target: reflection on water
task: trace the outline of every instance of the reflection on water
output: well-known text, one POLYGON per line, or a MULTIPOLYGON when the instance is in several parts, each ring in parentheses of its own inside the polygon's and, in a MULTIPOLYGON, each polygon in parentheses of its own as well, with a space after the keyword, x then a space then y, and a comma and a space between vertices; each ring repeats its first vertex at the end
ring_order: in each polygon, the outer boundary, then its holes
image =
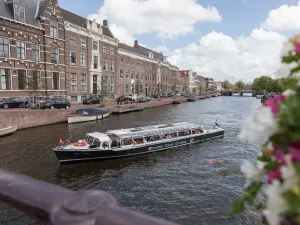
MULTIPOLYGON (((254 98, 232 97, 219 97, 188 103, 152 108, 141 112, 112 116, 102 121, 68 125, 64 123, 19 131, 13 135, 1 138, 0 146, 2 153, 0 160, 1 168, 21 173, 75 190, 82 189, 103 189, 114 195, 122 205, 152 215, 165 218, 185 225, 194 224, 258 224, 259 216, 250 211, 238 217, 228 217, 229 207, 236 197, 242 193, 244 183, 243 179, 234 174, 224 177, 216 175, 217 168, 208 164, 210 159, 227 159, 237 168, 243 159, 254 159, 258 149, 256 145, 247 145, 237 141, 237 136, 240 130, 242 122, 261 102, 254 98), (60 138, 64 139, 70 136, 75 140, 80 139, 88 132, 101 131, 147 125, 180 122, 184 121, 202 124, 207 128, 211 128, 216 118, 226 131, 224 138, 150 154, 141 155, 134 157, 105 161, 63 165, 59 164, 51 149, 58 144, 60 138)), ((28 224, 32 223, 28 217, 4 204, 0 204, 0 223, 9 224, 28 224)))

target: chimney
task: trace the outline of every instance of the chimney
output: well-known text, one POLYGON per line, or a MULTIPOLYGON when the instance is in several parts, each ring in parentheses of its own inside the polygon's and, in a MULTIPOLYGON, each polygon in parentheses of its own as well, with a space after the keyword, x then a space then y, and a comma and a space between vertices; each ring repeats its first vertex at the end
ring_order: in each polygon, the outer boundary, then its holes
POLYGON ((108 27, 108 21, 107 20, 103 20, 103 26, 108 27))
POLYGON ((134 47, 137 48, 139 47, 138 40, 135 40, 134 43, 134 47))

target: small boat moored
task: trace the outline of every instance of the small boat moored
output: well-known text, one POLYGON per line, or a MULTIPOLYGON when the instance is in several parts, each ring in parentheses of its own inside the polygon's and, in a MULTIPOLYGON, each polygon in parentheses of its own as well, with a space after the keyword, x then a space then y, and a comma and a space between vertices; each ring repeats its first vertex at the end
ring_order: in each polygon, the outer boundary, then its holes
POLYGON ((61 140, 62 145, 58 146, 53 149, 60 163, 65 163, 70 162, 81 161, 100 160, 132 156, 142 154, 155 152, 204 141, 208 139, 223 137, 225 130, 216 125, 215 128, 208 130, 203 129, 200 125, 184 122, 180 123, 166 124, 116 130, 112 130, 105 133, 96 132, 92 133, 87 133, 85 139, 71 144, 69 143, 65 145, 61 140))
POLYGON ((18 126, 16 125, 7 125, 9 126, 0 127, 0 136, 3 136, 8 135, 13 133, 17 130, 18 126))
POLYGON ((194 96, 190 96, 187 100, 188 102, 192 102, 196 101, 195 97, 194 96))
POLYGON ((181 101, 177 100, 175 100, 171 103, 174 104, 181 104, 181 101))
POLYGON ((74 123, 85 122, 90 121, 101 120, 109 116, 111 114, 109 113, 99 109, 91 108, 83 108, 81 109, 77 109, 75 113, 71 115, 68 116, 68 123, 74 123))

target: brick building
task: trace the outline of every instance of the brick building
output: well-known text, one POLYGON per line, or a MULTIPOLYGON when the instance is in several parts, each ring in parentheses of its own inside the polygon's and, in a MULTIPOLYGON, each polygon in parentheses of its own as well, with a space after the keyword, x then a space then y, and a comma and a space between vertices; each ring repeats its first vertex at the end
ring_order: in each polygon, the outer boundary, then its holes
POLYGON ((57 96, 66 96, 73 102, 80 102, 92 93, 104 92, 111 98, 115 98, 119 95, 139 92, 149 96, 155 94, 175 91, 178 84, 178 68, 170 64, 163 54, 141 46, 136 40, 133 47, 119 43, 118 39, 110 32, 108 21, 104 20, 102 24, 82 17, 59 7, 57 0, 0 0, 0 98, 19 96, 27 97, 31 95, 32 89, 31 84, 33 80, 39 96, 40 97, 52 95, 57 96))
POLYGON ((23 96, 28 96, 27 88, 30 80, 35 80, 38 84, 38 90, 46 94, 66 95, 66 71, 64 55, 65 47, 63 19, 56 0, 41 1, 37 0, 20 0, 16 1, 12 0, 0 0, 0 78, 0 97, 23 96))
POLYGON ((156 94, 162 93, 171 92, 172 85, 176 85, 177 80, 176 77, 176 73, 178 72, 178 68, 168 63, 166 58, 163 54, 144 47, 140 45, 136 39, 134 45, 130 46, 120 43, 118 47, 118 71, 116 79, 116 89, 118 96, 120 95, 133 93, 142 94, 149 96, 156 94))

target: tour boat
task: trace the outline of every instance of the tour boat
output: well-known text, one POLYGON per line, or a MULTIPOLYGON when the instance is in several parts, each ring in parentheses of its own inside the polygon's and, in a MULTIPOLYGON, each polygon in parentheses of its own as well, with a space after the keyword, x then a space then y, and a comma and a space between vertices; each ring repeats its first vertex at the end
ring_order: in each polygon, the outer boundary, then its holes
POLYGON ((10 126, 1 127, 0 130, 0 136, 3 136, 8 135, 13 133, 17 130, 18 126, 16 125, 8 125, 10 126))
POLYGON ((195 97, 194 96, 190 96, 187 100, 188 102, 192 102, 196 101, 195 97))
POLYGON ((73 114, 68 116, 68 123, 75 123, 92 121, 104 119, 110 115, 110 113, 106 113, 105 111, 99 109, 91 108, 82 108, 84 109, 79 109, 73 114))
POLYGON ((63 141, 61 141, 62 145, 58 146, 53 149, 60 163, 65 163, 70 162, 81 161, 100 160, 132 156, 146 153, 150 153, 164 150, 180 146, 188 145, 194 143, 201 142, 205 140, 224 136, 225 130, 217 126, 212 129, 206 130, 200 125, 184 122, 180 123, 166 124, 116 130, 111 130, 104 133, 97 132, 91 133, 87 133, 84 140, 80 140, 74 143, 64 145, 63 141))

